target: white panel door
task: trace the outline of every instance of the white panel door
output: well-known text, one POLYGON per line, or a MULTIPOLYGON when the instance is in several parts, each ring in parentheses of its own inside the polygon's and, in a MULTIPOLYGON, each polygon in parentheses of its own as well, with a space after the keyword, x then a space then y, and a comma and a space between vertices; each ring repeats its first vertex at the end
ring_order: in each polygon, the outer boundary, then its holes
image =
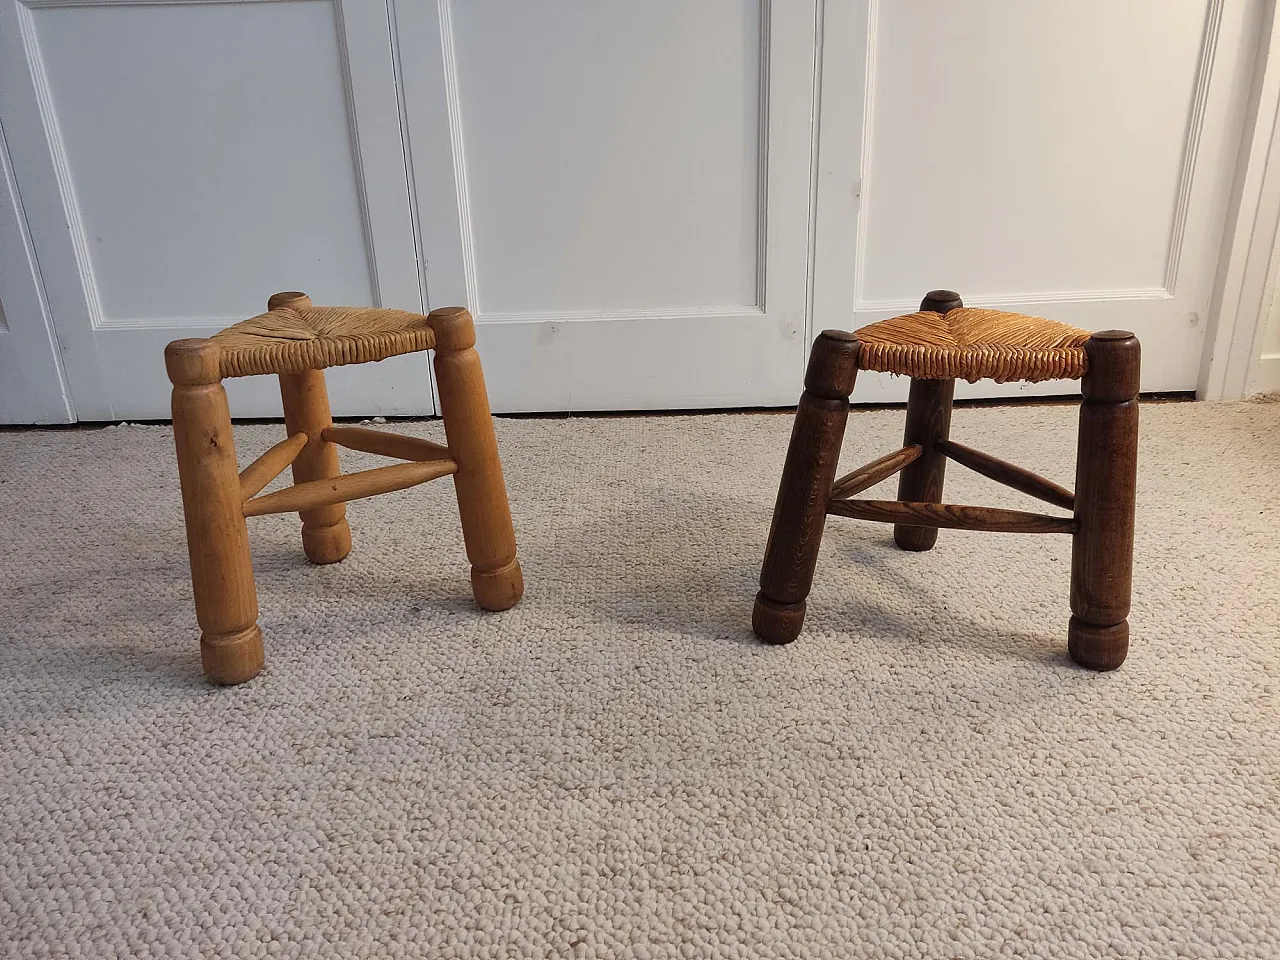
MULTIPOLYGON (((168 392, 161 351, 169 339, 206 334, 264 309, 266 297, 276 290, 305 289, 317 303, 382 305, 419 310, 422 302, 399 119, 389 22, 384 4, 349 0, 122 2, 112 0, 0 0, 0 114, 79 419, 168 417, 168 392)), ((418 355, 330 373, 330 394, 337 413, 434 413, 426 358, 418 355)), ((281 408, 273 377, 227 382, 235 416, 278 416, 281 408)))
MULTIPOLYGON (((829 4, 826 18, 814 304, 815 328, 856 326, 915 309, 929 288, 956 288, 968 303, 1052 317, 1090 329, 1133 329, 1144 343, 1143 390, 1195 390, 1254 62, 1261 7, 1259 0, 1053 0, 1031 3, 1020 0, 870 0, 856 4, 829 4)), ((1072 382, 1000 386, 959 384, 958 396, 999 396, 1075 392, 1072 382)), ((859 377, 859 400, 904 400, 907 382, 879 374, 859 377)))
POLYGON ((40 277, 20 199, 13 181, 4 131, 0 127, 0 423, 13 424, 48 423, 66 423, 74 420, 74 414, 57 355, 56 341, 44 297, 40 277))
POLYGON ((794 404, 800 388, 805 351, 816 19, 815 0, 541 0, 393 0, 393 18, 401 55, 406 120, 429 302, 433 306, 466 303, 478 318, 480 344, 495 409, 508 411, 598 410, 794 404))

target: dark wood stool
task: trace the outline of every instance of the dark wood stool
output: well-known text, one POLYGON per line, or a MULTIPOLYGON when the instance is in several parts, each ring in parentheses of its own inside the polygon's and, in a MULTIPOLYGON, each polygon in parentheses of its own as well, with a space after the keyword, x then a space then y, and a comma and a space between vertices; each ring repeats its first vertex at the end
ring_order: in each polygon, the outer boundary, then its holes
POLYGON ((1128 653, 1137 451, 1140 344, 1126 331, 1088 332, 1050 320, 997 311, 965 308, 956 292, 939 290, 925 296, 919 312, 870 325, 855 332, 825 330, 813 345, 777 499, 753 615, 754 633, 771 644, 791 643, 800 633, 827 514, 894 524, 894 539, 902 550, 931 550, 940 528, 993 532, 1061 533, 1073 536, 1068 647, 1074 662, 1097 671, 1118 668, 1128 653), (1004 382, 1071 378, 1082 382, 1075 493, 1020 467, 950 440, 949 431, 956 377, 1004 382), (836 480, 837 464, 858 369, 890 372, 911 377, 903 447, 836 480), (941 502, 947 459, 1072 513, 1060 516, 941 502), (857 494, 901 471, 897 501, 855 500, 857 494))

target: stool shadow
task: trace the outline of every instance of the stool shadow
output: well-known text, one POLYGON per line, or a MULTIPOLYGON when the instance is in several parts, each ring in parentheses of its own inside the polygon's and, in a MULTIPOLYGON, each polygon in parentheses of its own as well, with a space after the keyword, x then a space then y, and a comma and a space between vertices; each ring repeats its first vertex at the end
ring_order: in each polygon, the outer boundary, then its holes
MULTIPOLYGON (((86 687, 111 688, 113 695, 129 699, 137 692, 152 696, 185 698, 192 688, 203 688, 196 624, 185 562, 131 550, 126 541, 110 556, 86 552, 70 575, 75 587, 68 589, 68 571, 55 565, 56 577, 24 576, 14 592, 0 639, 0 676, 12 684, 58 678, 30 708, 42 712, 76 709, 86 687)), ((43 563, 32 569, 48 570, 43 563)), ((104 526, 104 534, 115 527, 104 526)))
MULTIPOLYGON (((527 615, 546 616, 589 629, 593 620, 653 631, 669 640, 683 635, 741 644, 755 643, 749 623, 769 519, 766 507, 724 499, 700 504, 695 515, 689 495, 680 496, 651 483, 620 489, 604 503, 579 504, 576 510, 542 511, 551 517, 533 537, 521 535, 539 521, 515 516, 519 555, 525 578, 525 597, 515 609, 527 615)), ((439 542, 441 568, 456 571, 457 582, 441 577, 438 600, 417 592, 424 602, 451 602, 446 598, 460 594, 471 603, 467 563, 460 537, 457 543, 439 542)), ((543 490, 543 498, 573 502, 574 491, 543 490)), ((401 568, 376 590, 390 589, 406 575, 401 568)), ((479 613, 472 602, 467 615, 479 613)))
MULTIPOLYGON (((751 630, 751 613, 772 512, 765 502, 725 496, 701 500, 654 483, 610 500, 607 515, 588 510, 558 531, 563 548, 554 556, 521 555, 533 603, 578 607, 612 623, 745 646, 760 645, 751 630), (539 592, 540 575, 554 571, 556 582, 574 585, 548 595, 539 592)), ((916 580, 887 561, 902 556, 887 535, 870 526, 865 533, 848 533, 828 540, 818 564, 817 583, 837 564, 912 598, 915 608, 909 616, 877 604, 853 591, 844 591, 834 607, 824 598, 821 619, 850 622, 849 638, 871 637, 905 644, 931 638, 933 642, 953 644, 994 659, 1017 659, 1060 665, 1066 663, 1065 599, 1062 636, 1005 629, 950 608, 926 576, 916 580), (947 632, 930 631, 927 623, 946 622, 947 632)))
MULTIPOLYGON (((520 554, 526 577, 527 593, 517 613, 604 620, 670 640, 685 636, 746 648, 759 645, 749 624, 771 513, 765 498, 691 496, 689 490, 655 478, 578 514, 555 514, 552 528, 522 541, 520 554)), ((430 545, 408 528, 378 544, 377 563, 361 565, 364 546, 358 526, 352 557, 338 565, 318 567, 306 560, 293 522, 284 527, 250 532, 268 658, 285 654, 313 632, 332 632, 346 622, 356 631, 386 623, 422 623, 423 632, 439 628, 441 619, 463 623, 490 616, 473 603, 462 537, 444 536, 433 526, 430 545)), ((846 636, 906 644, 924 642, 961 647, 991 658, 1067 664, 1065 629, 1067 614, 1064 596, 1061 634, 1007 629, 954 608, 935 580, 904 569, 885 527, 830 527, 816 577, 819 586, 841 566, 854 585, 810 603, 810 622, 847 624, 846 636), (887 591, 912 598, 910 615, 878 601, 855 586, 863 577, 887 591)), ((66 640, 67 658, 57 666, 93 680, 134 676, 202 687, 190 580, 180 538, 160 557, 152 548, 120 549, 107 567, 84 573, 101 584, 95 618, 138 638, 137 642, 66 640), (112 583, 146 584, 145 604, 133 589, 121 595, 112 583), (74 663, 71 651, 83 643, 86 656, 74 663), (153 645, 157 631, 175 640, 153 645)), ((65 581, 26 584, 31 596, 57 596, 65 581)), ((43 671, 27 658, 21 669, 34 675, 43 671)))
POLYGON ((1039 631, 1024 631, 1002 628, 958 611, 955 604, 947 604, 935 578, 904 573, 894 561, 903 556, 885 527, 885 532, 841 537, 838 561, 856 569, 861 576, 910 598, 914 609, 905 614, 874 602, 855 589, 842 591, 835 607, 829 609, 824 618, 836 616, 867 625, 860 632, 873 634, 878 640, 903 644, 925 642, 957 647, 997 660, 1017 659, 1060 666, 1073 664, 1066 650, 1066 628, 1069 612, 1064 596, 1061 636, 1039 631), (935 624, 946 624, 947 630, 938 630, 935 624))

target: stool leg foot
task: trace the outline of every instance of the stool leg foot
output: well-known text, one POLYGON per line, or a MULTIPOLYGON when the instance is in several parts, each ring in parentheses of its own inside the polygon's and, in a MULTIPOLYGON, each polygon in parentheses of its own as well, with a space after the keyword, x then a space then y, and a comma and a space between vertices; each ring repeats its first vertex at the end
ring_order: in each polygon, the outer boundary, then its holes
POLYGON ((1140 345, 1130 332, 1106 331, 1094 334, 1086 344, 1090 366, 1083 380, 1078 447, 1075 518, 1078 527, 1073 537, 1071 601, 1072 616, 1069 627, 1069 653, 1077 664, 1097 671, 1119 668, 1128 653, 1135 513, 1140 371, 1140 345))
MULTIPOLYGON (((321 438, 322 431, 333 424, 323 370, 309 370, 296 374, 280 374, 279 381, 285 416, 286 432, 290 435, 300 432, 308 434, 309 442, 292 464, 292 472, 295 483, 335 478, 341 474, 337 447, 321 438)), ((339 562, 349 554, 352 545, 351 532, 346 516, 346 504, 341 503, 300 512, 304 552, 310 561, 319 565, 339 562)))
POLYGON ((256 677, 265 663, 263 634, 257 623, 239 634, 214 636, 207 633, 202 634, 200 643, 202 667, 208 680, 219 685, 236 685, 256 677))
POLYGON ((187 340, 172 342, 166 350, 166 363, 174 385, 172 406, 175 441, 197 619, 201 629, 201 658, 206 676, 216 684, 239 684, 258 675, 264 663, 263 636, 257 623, 258 607, 245 519, 242 510, 237 462, 226 394, 218 377, 217 347, 204 340, 187 340))
POLYGON ((474 347, 475 335, 472 317, 464 308, 445 308, 431 312, 429 319, 437 338, 434 365, 441 409, 450 454, 458 466, 454 483, 467 554, 472 566, 471 577, 474 599, 483 610, 500 611, 512 607, 522 598, 524 586, 495 433, 479 355, 474 347))
POLYGON ((1072 660, 1080 666, 1099 671, 1113 670, 1119 667, 1127 657, 1129 645, 1129 627, 1127 619, 1111 626, 1095 626, 1072 616, 1069 621, 1068 638, 1068 649, 1072 660))
POLYGON ((852 335, 841 331, 825 331, 815 340, 806 373, 805 390, 799 401, 775 507, 752 617, 753 630, 759 638, 774 645, 793 642, 801 631, 824 526, 828 500, 836 472, 848 414, 848 400, 856 378, 859 343, 852 335))
POLYGON ((767 643, 778 645, 790 643, 797 639, 802 629, 807 607, 807 599, 789 604, 777 603, 761 591, 756 594, 752 617, 752 629, 756 636, 767 643))

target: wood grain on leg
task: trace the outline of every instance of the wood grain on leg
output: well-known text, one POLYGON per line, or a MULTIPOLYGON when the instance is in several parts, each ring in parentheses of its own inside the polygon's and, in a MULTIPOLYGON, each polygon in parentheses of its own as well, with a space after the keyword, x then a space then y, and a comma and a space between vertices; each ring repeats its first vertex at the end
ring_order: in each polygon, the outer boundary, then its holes
POLYGON ((245 500, 252 498, 267 486, 288 467, 307 444, 308 438, 303 432, 291 436, 273 446, 240 473, 241 496, 245 500))
POLYGON ((323 432, 324 439, 341 447, 377 455, 418 462, 449 459, 450 455, 447 447, 419 438, 359 427, 335 427, 326 428, 323 432))
POLYGON ((801 630, 847 420, 849 399, 856 377, 859 345, 853 334, 842 331, 824 331, 814 342, 805 379, 805 388, 798 405, 766 549, 752 620, 754 633, 767 643, 782 644, 795 640, 801 630))
MULTIPOLYGON (((944 485, 946 458, 934 445, 935 440, 948 438, 954 397, 954 380, 928 380, 913 378, 910 387, 903 447, 919 444, 923 449, 922 455, 903 469, 899 480, 898 501, 941 503, 944 485)), ((902 549, 912 551, 927 551, 935 545, 938 535, 937 528, 902 525, 894 525, 894 542, 902 549)), ((923 298, 919 310, 943 313, 963 307, 960 295, 948 290, 933 290, 923 298)))
POLYGON ((1091 669, 1108 670, 1121 666, 1128 653, 1135 513, 1140 370, 1140 343, 1130 332, 1105 331, 1094 334, 1086 344, 1090 365, 1082 383, 1075 505, 1076 531, 1073 541, 1069 650, 1074 662, 1091 669))
MULTIPOLYGON (((944 488, 946 457, 935 445, 937 440, 946 438, 949 432, 954 392, 954 380, 934 380, 913 379, 910 388, 903 446, 918 445, 924 450, 921 456, 904 468, 899 478, 898 499, 904 502, 941 502, 944 488)), ((897 524, 894 528, 894 538, 897 545, 904 550, 925 551, 933 548, 937 539, 937 528, 897 524)))
POLYGON ((241 490, 227 397, 220 380, 218 348, 208 340, 179 340, 168 345, 165 352, 167 370, 174 387, 171 405, 197 619, 202 631, 200 643, 204 673, 216 684, 238 684, 259 674, 264 662, 263 637, 257 622, 258 607, 245 519, 241 511, 241 490))
POLYGON ((833 500, 827 505, 830 514, 877 522, 900 523, 908 520, 923 525, 941 528, 986 532, 1032 533, 1074 533, 1075 521, 1070 517, 1062 517, 980 506, 892 501, 879 501, 848 499, 833 500))
POLYGON ((250 499, 243 504, 243 512, 246 517, 288 512, 312 511, 324 506, 375 496, 408 488, 456 472, 456 464, 450 460, 400 463, 342 475, 335 478, 298 484, 270 494, 250 499))
POLYGON ((903 469, 908 464, 919 458, 924 450, 918 445, 912 445, 886 455, 836 480, 831 491, 831 499, 842 499, 854 496, 873 486, 903 469))
POLYGON ((1074 494, 1063 487, 1026 469, 948 439, 940 439, 934 444, 947 458, 999 483, 1068 510, 1074 510, 1074 494))
POLYGON ((523 596, 523 580, 506 491, 480 359, 475 347, 474 322, 468 310, 459 307, 435 310, 428 316, 437 339, 434 365, 449 454, 457 465, 454 482, 468 558, 472 564, 471 578, 475 600, 484 609, 498 611, 514 606, 523 596))
MULTIPOLYGON (((310 370, 300 373, 278 375, 284 408, 286 429, 289 434, 305 433, 309 441, 293 462, 292 471, 295 484, 332 479, 341 475, 341 468, 336 445, 323 439, 323 433, 332 423, 323 370, 310 370)), ((337 503, 300 512, 304 552, 310 561, 317 564, 327 564, 342 561, 351 551, 352 539, 344 503, 337 503)))

